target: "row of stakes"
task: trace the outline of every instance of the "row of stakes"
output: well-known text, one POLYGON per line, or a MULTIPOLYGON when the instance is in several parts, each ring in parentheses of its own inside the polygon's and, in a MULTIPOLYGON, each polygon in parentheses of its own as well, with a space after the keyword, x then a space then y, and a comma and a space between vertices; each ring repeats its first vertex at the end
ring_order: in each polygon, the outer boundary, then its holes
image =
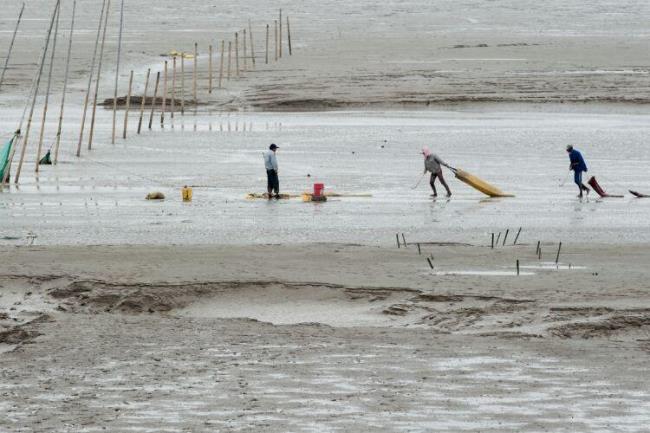
MULTIPOLYGON (((407 244, 404 233, 401 233, 401 242, 400 239, 400 234, 396 232, 396 241, 398 249, 402 247, 406 248, 407 244)), ((501 235, 501 231, 497 235, 495 243, 495 233, 491 233, 491 249, 494 249, 495 245, 498 245, 501 235)), ((540 261, 542 258, 541 241, 538 240, 535 253, 540 261)), ((559 260, 562 247, 562 242, 559 242, 555 260, 556 267, 559 264, 559 260)), ((433 271, 434 267, 433 262, 434 258, 433 254, 431 254, 426 259, 429 266, 433 271)), ((519 228, 512 244, 514 246, 516 245, 522 231, 522 227, 519 228)), ((509 234, 509 229, 506 229, 502 242, 502 246, 506 245, 507 238, 509 234)), ((520 274, 520 260, 516 259, 516 273, 518 277, 520 274)), ((418 255, 422 255, 420 243, 416 243, 418 255)), ((571 268, 571 264, 569 264, 569 268, 571 268)))

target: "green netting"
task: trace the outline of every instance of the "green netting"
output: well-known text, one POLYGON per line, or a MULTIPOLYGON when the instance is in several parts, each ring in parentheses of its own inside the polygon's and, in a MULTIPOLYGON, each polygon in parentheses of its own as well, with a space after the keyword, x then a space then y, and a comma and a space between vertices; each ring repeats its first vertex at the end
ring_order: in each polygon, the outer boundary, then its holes
POLYGON ((12 137, 0 150, 0 182, 4 178, 5 170, 8 169, 9 162, 9 158, 11 151, 13 143, 15 137, 12 137))

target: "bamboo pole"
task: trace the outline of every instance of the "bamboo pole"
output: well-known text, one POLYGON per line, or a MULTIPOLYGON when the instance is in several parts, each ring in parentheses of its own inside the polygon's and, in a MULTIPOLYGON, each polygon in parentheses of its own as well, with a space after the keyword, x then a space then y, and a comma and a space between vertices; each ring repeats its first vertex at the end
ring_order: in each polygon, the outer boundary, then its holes
POLYGON ((209 48, 208 77, 208 93, 212 95, 213 85, 213 46, 209 44, 209 48))
POLYGON ((224 67, 224 60, 225 42, 223 39, 221 42, 221 51, 220 62, 219 83, 219 88, 222 88, 223 71, 224 67))
POLYGON ((168 94, 168 88, 167 84, 168 76, 168 61, 164 61, 163 78, 163 96, 161 112, 161 118, 160 123, 162 129, 164 126, 164 118, 166 106, 166 102, 168 94))
POLYGON ((35 167, 34 172, 39 173, 39 162, 41 158, 43 140, 46 123, 47 113, 49 105, 49 99, 56 52, 56 44, 58 36, 58 32, 60 19, 60 3, 56 13, 56 18, 54 36, 51 53, 48 76, 46 91, 42 117, 41 122, 41 126, 36 156, 35 167))
POLYGON ((236 77, 239 77, 240 68, 239 67, 239 49, 238 34, 239 33, 235 32, 235 69, 236 77))
POLYGON ((106 11, 103 31, 98 64, 96 84, 94 96, 92 113, 90 131, 89 133, 88 150, 92 150, 92 144, 94 136, 94 129, 96 117, 97 100, 98 96, 99 86, 101 75, 101 71, 103 59, 103 52, 104 52, 107 24, 110 8, 110 4, 111 0, 107 0, 107 6, 106 11))
POLYGON ((278 44, 278 23, 276 19, 274 22, 274 39, 275 43, 274 50, 274 57, 275 61, 277 61, 279 57, 278 56, 279 49, 278 44))
POLYGON ((71 23, 66 63, 64 75, 64 81, 59 114, 59 118, 54 149, 54 164, 58 164, 58 157, 61 137, 65 103, 71 57, 71 53, 76 11, 76 0, 73 3, 71 23))
POLYGON ((124 9, 124 0, 121 0, 119 30, 118 37, 117 58, 116 65, 115 82, 113 104, 112 139, 112 144, 115 144, 116 129, 117 111, 117 98, 118 94, 119 74, 121 53, 122 37, 123 31, 124 9))
POLYGON ((137 134, 141 134, 141 128, 143 120, 145 103, 146 102, 148 86, 149 82, 151 69, 149 68, 147 71, 144 90, 140 106, 140 112, 137 130, 137 134))
POLYGON ((0 76, 0 90, 2 85, 9 62, 10 58, 14 45, 18 29, 22 19, 23 14, 25 7, 25 3, 23 3, 20 11, 12 37, 9 47, 7 55, 5 59, 5 63, 2 72, 0 76))
POLYGON ((132 91, 132 88, 134 73, 133 69, 130 72, 128 88, 126 103, 124 119, 123 134, 122 138, 125 139, 127 138, 128 121, 132 91))
POLYGON ((158 92, 160 77, 160 71, 157 72, 157 73, 155 85, 154 90, 153 100, 152 100, 150 116, 148 127, 149 130, 153 129, 152 128, 153 119, 156 103, 158 92))
POLYGON ((251 55, 252 65, 253 69, 255 69, 256 63, 255 56, 255 52, 253 36, 251 20, 249 18, 249 34, 248 32, 249 38, 251 55))
POLYGON ((269 26, 267 23, 266 28, 266 41, 265 60, 265 64, 268 64, 269 60, 269 26))
POLYGON ((278 52, 278 57, 282 59, 282 9, 279 9, 279 18, 278 22, 279 26, 278 43, 279 43, 278 52))
POLYGON ((91 67, 84 101, 84 105, 81 123, 79 139, 77 147, 76 156, 79 157, 81 152, 81 148, 87 113, 87 109, 89 101, 90 93, 91 86, 94 73, 94 69, 101 30, 104 12, 106 7, 106 1, 108 0, 103 0, 102 7, 99 20, 98 27, 94 49, 91 63, 91 67))
POLYGON ((227 80, 229 81, 231 77, 231 67, 232 47, 232 43, 230 40, 228 43, 228 61, 227 76, 227 80))
POLYGON ((173 56, 172 78, 172 87, 171 108, 171 113, 170 115, 172 119, 174 118, 175 106, 176 83, 176 77, 177 63, 176 56, 173 56))
POLYGON ((243 41, 243 70, 246 71, 248 67, 247 64, 247 53, 246 34, 246 29, 242 29, 243 41))
POLYGON ((18 183, 20 176, 22 165, 24 161, 25 153, 28 143, 29 134, 31 127, 37 97, 47 52, 55 19, 60 5, 60 0, 57 0, 50 22, 49 28, 47 33, 46 42, 40 60, 39 70, 34 88, 29 116, 22 148, 15 178, 15 183, 18 183))
POLYGON ((198 58, 198 45, 195 41, 194 48, 194 58, 193 79, 193 99, 196 106, 197 99, 197 80, 198 58))
POLYGON ((185 107, 185 69, 184 54, 181 54, 181 108, 181 115, 184 115, 185 107))
POLYGON ((287 35, 288 45, 289 55, 292 56, 292 47, 291 38, 290 25, 289 16, 287 15, 286 19, 287 31, 287 35))

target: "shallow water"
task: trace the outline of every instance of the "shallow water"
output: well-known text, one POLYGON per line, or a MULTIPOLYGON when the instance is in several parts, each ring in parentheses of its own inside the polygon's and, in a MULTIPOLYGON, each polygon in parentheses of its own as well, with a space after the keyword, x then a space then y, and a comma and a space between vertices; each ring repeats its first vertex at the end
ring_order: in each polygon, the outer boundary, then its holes
MULTIPOLYGON (((200 114, 176 119, 174 127, 155 128, 110 145, 110 112, 101 111, 95 148, 89 155, 85 148, 79 161, 72 155, 76 142, 65 142, 59 166, 43 167, 38 182, 33 173, 33 150, 24 168, 21 185, 1 194, 2 244, 25 244, 30 231, 37 236, 35 244, 179 243, 394 242, 395 232, 405 233, 408 241, 460 241, 489 244, 490 233, 510 230, 511 241, 518 226, 524 227, 518 243, 537 241, 650 242, 649 222, 650 200, 630 198, 577 200, 575 185, 558 186, 567 172, 566 143, 575 143, 585 156, 591 173, 612 193, 623 193, 632 188, 650 193, 650 178, 647 174, 650 152, 644 142, 650 131, 647 115, 639 114, 450 111, 410 112, 344 112, 289 114, 200 114), (412 190, 424 168, 419 150, 425 143, 451 164, 469 171, 517 196, 513 198, 489 199, 445 173, 454 194, 452 198, 432 200, 426 180, 412 190), (279 144, 281 191, 300 193, 316 182, 324 182, 328 191, 373 194, 372 198, 334 198, 326 203, 304 203, 299 199, 273 201, 244 199, 247 192, 264 192, 266 180, 261 154, 271 141, 279 144), (182 203, 180 190, 183 185, 195 185, 193 203, 182 203), (144 195, 153 190, 164 192, 167 198, 164 202, 146 201, 144 195)), ((134 130, 137 120, 133 115, 130 129, 134 130)))

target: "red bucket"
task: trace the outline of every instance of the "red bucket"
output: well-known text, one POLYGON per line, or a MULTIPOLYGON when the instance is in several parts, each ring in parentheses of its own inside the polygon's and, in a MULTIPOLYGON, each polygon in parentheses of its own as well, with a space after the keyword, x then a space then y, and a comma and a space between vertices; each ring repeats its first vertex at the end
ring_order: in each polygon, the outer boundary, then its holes
POLYGON ((316 197, 320 197, 322 194, 324 190, 324 186, 325 187, 323 183, 315 183, 314 186, 314 196, 316 197))

